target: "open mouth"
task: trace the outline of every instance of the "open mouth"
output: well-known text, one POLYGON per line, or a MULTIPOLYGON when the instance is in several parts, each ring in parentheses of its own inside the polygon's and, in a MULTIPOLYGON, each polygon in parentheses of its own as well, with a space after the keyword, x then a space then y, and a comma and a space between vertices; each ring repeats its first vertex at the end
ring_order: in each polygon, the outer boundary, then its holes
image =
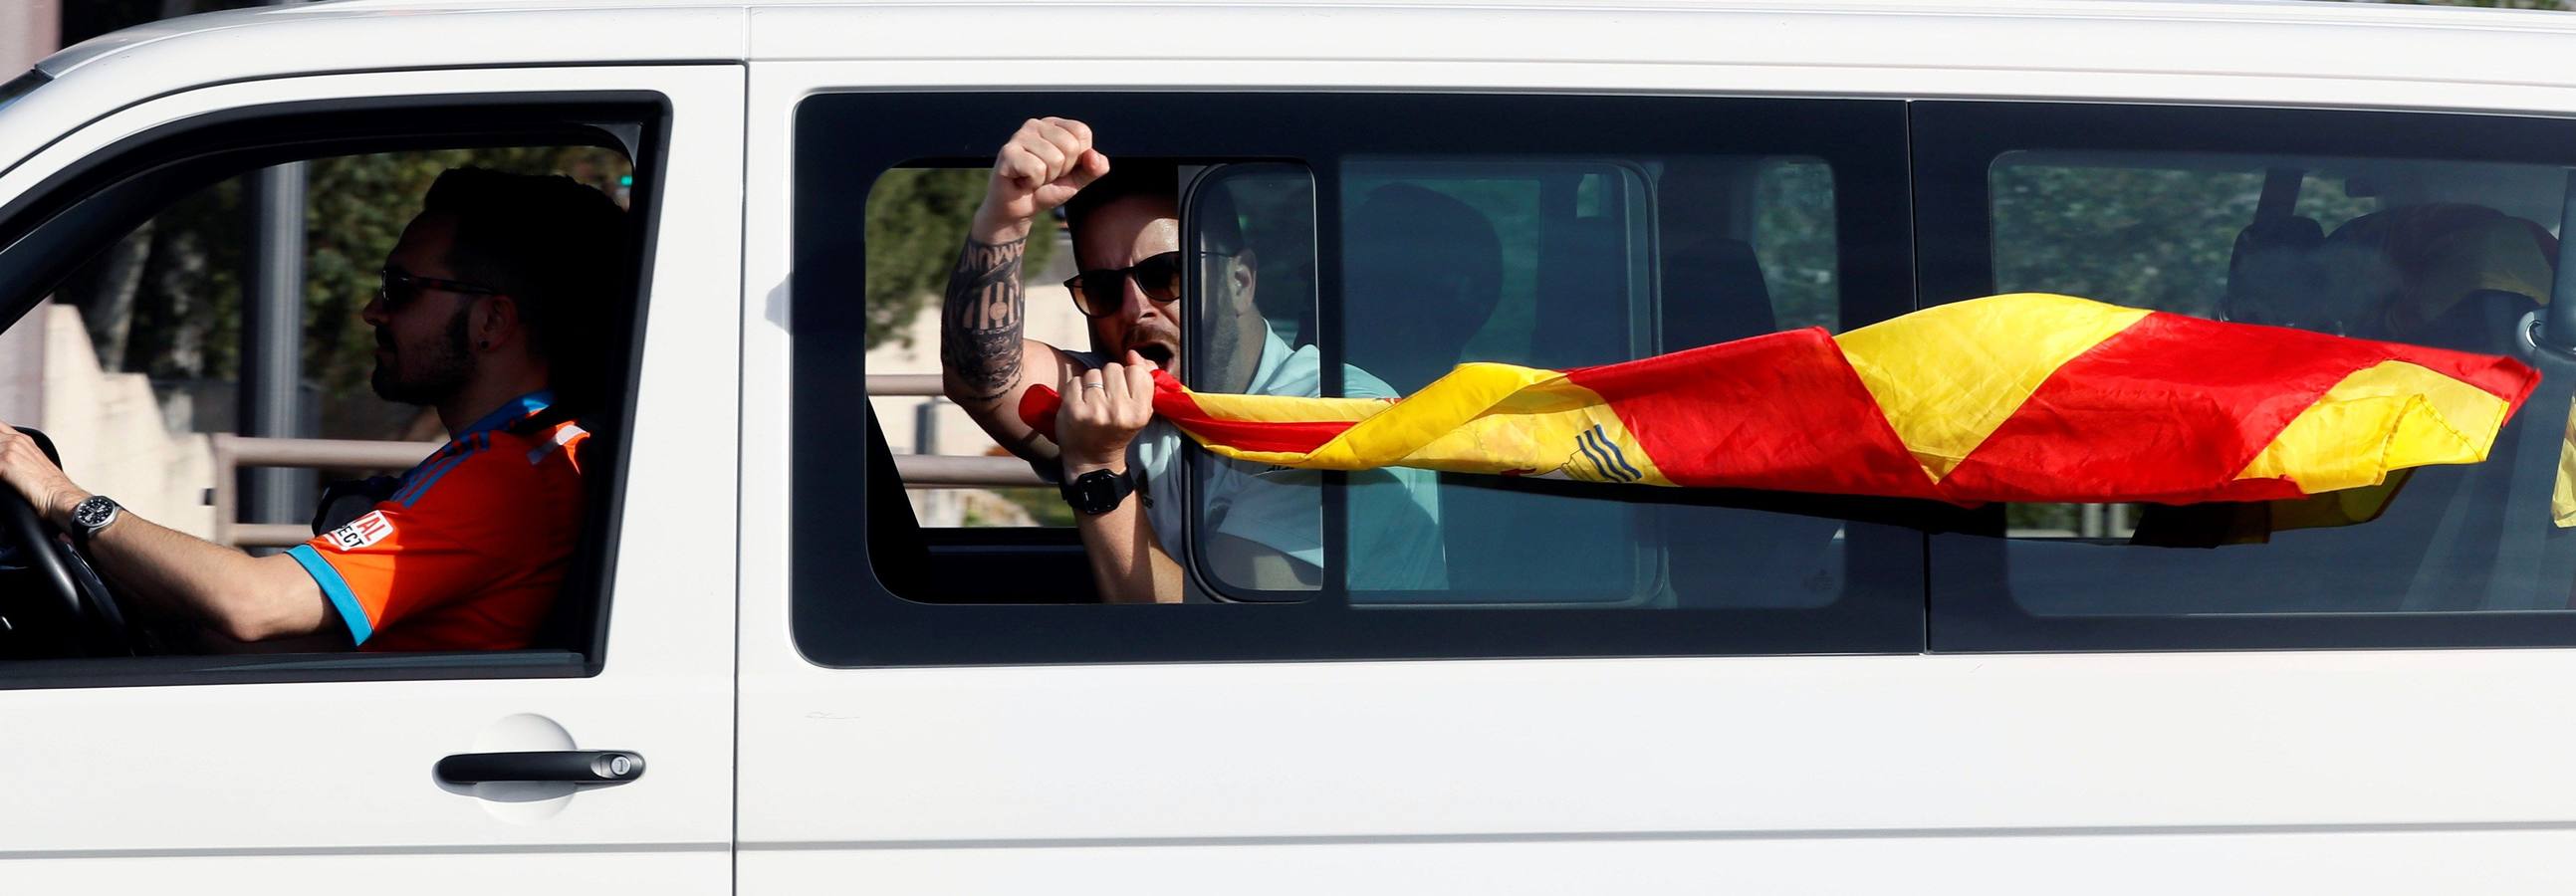
POLYGON ((1158 343, 1139 346, 1134 349, 1140 356, 1162 369, 1169 370, 1175 354, 1170 347, 1158 343))

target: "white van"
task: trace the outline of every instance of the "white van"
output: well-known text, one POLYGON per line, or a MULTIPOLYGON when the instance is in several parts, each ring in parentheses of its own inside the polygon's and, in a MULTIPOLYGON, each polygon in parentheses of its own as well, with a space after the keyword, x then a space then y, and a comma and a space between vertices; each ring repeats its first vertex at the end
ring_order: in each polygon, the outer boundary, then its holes
MULTIPOLYGON (((255 167, 360 154, 519 144, 603 148, 631 164, 643 264, 633 320, 602 323, 623 354, 622 405, 598 425, 605 475, 557 644, 493 653, 98 657, 0 661, 0 892, 622 893, 2563 892, 2576 877, 2576 544, 2548 516, 2574 367, 2553 361, 2547 284, 2504 289, 2492 235, 2516 229, 2554 272, 2576 161, 2576 16, 2312 3, 1138 3, 357 0, 184 18, 74 46, 0 89, 0 324, 25 315, 75 267, 183 198, 255 167), (1565 368, 1794 327, 1851 328, 1936 303, 2033 288, 2190 313, 2327 328, 2528 357, 2549 376, 2485 465, 2424 471, 2370 523, 2248 535, 2225 508, 1995 507, 1442 478, 1437 583, 1369 591, 1343 550, 1360 484, 1333 477, 1314 487, 1325 560, 1314 588, 1191 569, 1206 605, 1096 606, 1070 529, 918 526, 866 400, 871 189, 901 171, 978 166, 1028 116, 1083 119, 1113 155, 1189 164, 1193 215, 1222 195, 1263 257, 1262 311, 1278 335, 1407 388, 1462 358, 1565 368), (449 756, 627 750, 647 764, 624 783, 457 783, 434 770, 449 756), (1438 287, 1474 292, 1467 318, 1419 298, 1438 287)), ((0 576, 0 613, 51 594, 0 576)), ((12 644, 88 637, 27 627, 12 644)))

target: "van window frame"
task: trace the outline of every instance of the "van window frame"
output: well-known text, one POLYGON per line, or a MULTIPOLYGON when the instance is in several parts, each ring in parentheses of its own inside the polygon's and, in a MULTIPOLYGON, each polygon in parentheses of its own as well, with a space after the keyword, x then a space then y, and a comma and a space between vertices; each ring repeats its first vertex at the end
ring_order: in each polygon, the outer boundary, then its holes
MULTIPOLYGON (((1778 154, 1822 157, 1837 164, 1836 201, 1846 296, 1861 296, 1847 326, 1894 316, 1912 308, 1902 104, 1896 100, 1388 93, 877 92, 856 90, 807 96, 795 111, 794 264, 788 297, 793 351, 791 605, 793 639, 806 660, 826 667, 1613 656, 1913 653, 1922 651, 1921 529, 1883 520, 1910 519, 1920 502, 1853 501, 1569 483, 1540 485, 1629 502, 1813 508, 1852 513, 1849 584, 1843 599, 1821 610, 1720 609, 1351 608, 1332 582, 1302 602, 1139 606, 913 602, 890 591, 869 559, 868 424, 846 410, 865 396, 864 309, 852 297, 864 279, 864 195, 883 171, 931 159, 982 166, 1020 120, 1043 114, 1086 120, 1114 152, 1136 157, 1296 161, 1315 174, 1318 222, 1341 220, 1339 160, 1353 155, 1457 155, 1464 144, 1514 154, 1778 154), (1497 139, 1438 136, 1494 134, 1497 122, 1515 123, 1497 139), (1708 122, 1728 123, 1712 139, 1708 122)), ((1318 331, 1341 332, 1339 278, 1319 277, 1318 331)), ((1337 224, 1318 240, 1318 271, 1340 270, 1337 224)), ((1337 490, 1326 489, 1326 538, 1336 536, 1337 490)), ((1341 347, 1323 346, 1322 369, 1337 371, 1341 347)), ((1031 601, 1062 600, 1062 594, 1031 593, 1031 601)))
MULTIPOLYGON (((2009 152, 2028 150, 2248 154, 2576 165, 2576 144, 2576 121, 2549 117, 2370 110, 2016 102, 1911 101, 1920 296, 1927 307, 1994 293, 1990 165, 2009 152)), ((1931 536, 1928 551, 1930 647, 1935 652, 2053 652, 2512 647, 2576 646, 2576 611, 2548 610, 2041 616, 2021 608, 2010 591, 2004 506, 1978 509, 1973 524, 1931 536)), ((2539 407, 2545 388, 2520 412, 2544 426, 2553 409, 2539 407)), ((2201 549, 2133 546, 2112 549, 2190 552, 2201 549)))
MULTIPOLYGON (((629 227, 631 313, 615 333, 624 340, 611 381, 621 398, 599 415, 618 433, 632 431, 649 300, 644 287, 651 279, 671 118, 668 97, 652 90, 586 90, 485 95, 441 94, 286 101, 229 108, 159 125, 124 137, 59 169, 0 207, 0 258, 16 250, 24 240, 57 225, 80 228, 76 257, 31 265, 25 294, 0 297, 0 321, 19 321, 85 258, 123 237, 137 221, 107 225, 63 221, 62 215, 103 197, 137 208, 136 199, 151 199, 156 210, 225 179, 268 165, 357 154, 485 146, 592 145, 620 150, 631 162, 630 206, 645 214, 629 227)), ((0 690, 265 683, 580 678, 597 676, 605 666, 611 590, 630 449, 623 439, 593 435, 594 462, 609 481, 591 492, 602 499, 583 509, 590 564, 567 572, 591 611, 572 648, 408 653, 362 652, 0 660, 0 690)))

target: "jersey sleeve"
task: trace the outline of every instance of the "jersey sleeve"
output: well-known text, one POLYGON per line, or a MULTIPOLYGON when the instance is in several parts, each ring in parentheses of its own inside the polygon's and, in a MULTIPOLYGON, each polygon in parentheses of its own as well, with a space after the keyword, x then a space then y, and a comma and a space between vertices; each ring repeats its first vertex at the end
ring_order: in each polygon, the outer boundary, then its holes
POLYGON ((472 452, 442 467, 435 462, 419 471, 420 482, 346 525, 316 537, 288 552, 314 579, 347 626, 356 645, 411 614, 476 594, 569 550, 578 513, 534 464, 507 449, 472 452))

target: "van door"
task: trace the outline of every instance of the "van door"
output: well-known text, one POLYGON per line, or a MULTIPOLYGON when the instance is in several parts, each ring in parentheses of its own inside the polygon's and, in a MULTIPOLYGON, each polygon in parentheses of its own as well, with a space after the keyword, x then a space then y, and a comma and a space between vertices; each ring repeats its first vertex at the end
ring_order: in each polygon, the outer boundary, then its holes
MULTIPOLYGON (((1086 121, 1117 172, 1198 170, 1182 222, 1184 341, 1213 331, 1217 315, 1262 331, 1252 383, 1339 376, 1322 390, 1409 389, 1464 359, 1553 367, 1605 363, 1794 326, 1858 327, 1909 305, 1902 106, 1894 102, 1489 92, 1081 91, 1150 69, 1158 83, 1225 83, 1222 66, 1043 63, 974 67, 990 90, 957 90, 959 70, 871 63, 754 63, 747 160, 765 170, 748 197, 746 288, 786 313, 747 308, 739 876, 745 892, 819 879, 904 892, 1687 892, 1801 889, 1821 863, 1853 869, 1844 889, 1885 888, 1891 863, 1820 861, 1814 843, 1842 844, 1909 817, 1908 783, 1938 779, 1905 760, 1923 708, 1921 532, 1890 519, 1912 506, 1729 505, 1625 482, 1414 477, 1195 482, 1193 532, 1246 533, 1239 575, 1204 540, 1160 540, 1217 601, 1186 605, 1089 606, 1090 570, 1069 529, 961 527, 1063 509, 1054 488, 1010 488, 1013 460, 891 455, 890 445, 981 455, 933 427, 952 411, 912 392, 937 368, 935 329, 905 350, 897 306, 856 300, 947 283, 996 149, 1032 116, 1086 121), (1320 574, 1307 585, 1283 549, 1299 528, 1322 543, 1320 574), (1365 526, 1405 536, 1436 519, 1431 539, 1364 543, 1365 526), (941 79, 938 91, 889 88, 910 78, 941 79)), ((1064 279, 1139 259, 1087 258, 1039 219, 1019 269, 1028 338, 1089 349, 1064 279)))
MULTIPOLYGON (((585 475, 612 478, 591 507, 592 531, 561 598, 589 608, 535 649, 489 653, 94 657, 0 662, 1 879, 20 892, 182 892, 220 883, 238 889, 423 893, 710 893, 729 889, 733 758, 731 706, 735 441, 722 431, 734 417, 742 69, 734 64, 358 74, 248 81, 166 95, 95 120, 0 175, 0 267, 46 270, 35 250, 87 257, 127 232, 91 233, 105 217, 154 215, 159 205, 245 169, 315 156, 593 140, 633 162, 632 221, 642 266, 631 329, 607 324, 596 337, 620 345, 622 397, 590 425, 611 449, 584 454, 585 475), (623 784, 459 783, 433 773, 444 758, 498 753, 628 751, 644 760, 623 784)), ((54 362, 75 367, 89 358, 77 316, 35 305, 47 283, 7 278, 0 304, 12 317, 45 313, 54 362)), ((61 447, 70 476, 109 476, 127 442, 65 430, 61 447)), ((149 398, 140 376, 105 377, 73 371, 149 398)), ((376 258, 354 259, 371 285, 376 258)))
POLYGON ((2558 510, 2571 393, 2561 347, 2529 351, 2541 314, 2567 308, 2562 269, 2576 128, 2563 114, 2492 115, 2306 108, 2248 92, 2219 105, 1930 101, 1911 103, 1924 302, 1933 305, 1997 293, 2056 292, 2164 312, 2526 360, 2544 376, 2477 463, 2425 467, 2317 500, 2184 505, 2016 504, 1985 509, 1982 523, 1931 536, 1929 647, 1976 663, 1979 684, 1947 696, 1945 737, 1926 739, 1921 753, 1979 792, 1974 822, 2009 831, 2085 831, 2089 836, 2021 838, 2011 868, 2107 863, 2129 869, 2118 889, 2188 889, 2222 867, 2246 889, 2364 892, 2543 890, 2564 879, 2576 780, 2561 749, 2576 733, 2562 693, 2576 669, 2576 543, 2558 510))

